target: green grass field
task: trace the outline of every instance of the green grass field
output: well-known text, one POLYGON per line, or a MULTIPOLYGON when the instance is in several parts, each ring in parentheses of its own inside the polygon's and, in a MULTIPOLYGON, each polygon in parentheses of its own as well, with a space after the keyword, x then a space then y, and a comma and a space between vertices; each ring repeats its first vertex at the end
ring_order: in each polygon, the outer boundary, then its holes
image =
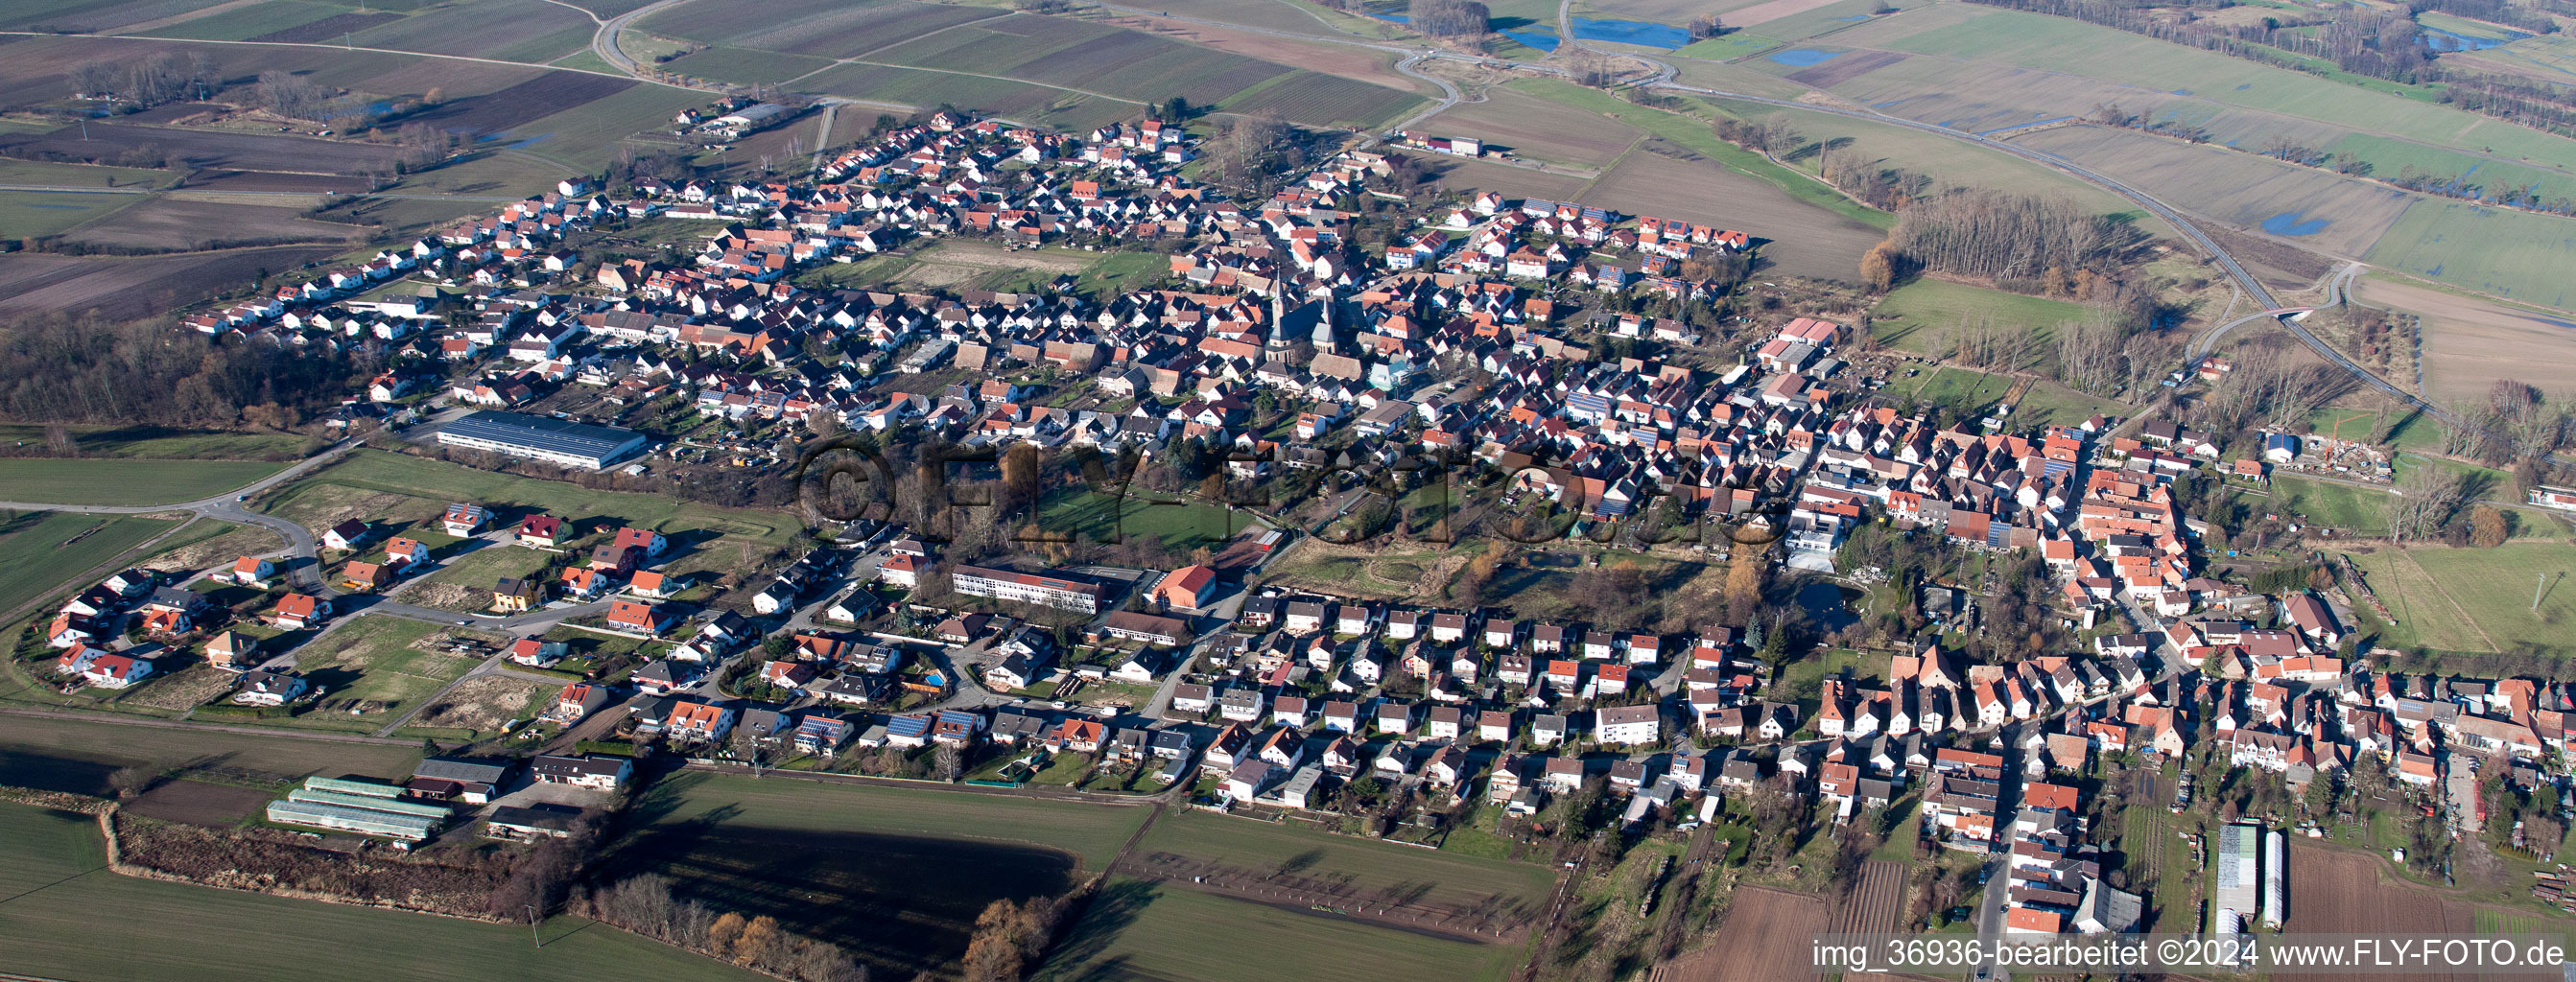
MULTIPOLYGON (((84 457, 144 458, 170 460, 262 460, 275 455, 298 457, 306 440, 292 435, 176 430, 152 426, 88 426, 66 427, 77 451, 84 457)), ((0 442, 40 444, 47 439, 47 427, 35 424, 0 424, 0 442)))
POLYGON ((2387 534, 2389 497, 2384 491, 2350 485, 2313 480, 2293 474, 2275 475, 2269 509, 2300 517, 2308 523, 2330 527, 2342 534, 2377 536, 2387 534))
POLYGON ((473 500, 490 507, 537 509, 578 522, 584 529, 609 522, 653 529, 668 534, 704 530, 745 538, 764 546, 785 546, 800 528, 794 518, 782 512, 721 508, 658 495, 590 490, 573 484, 491 472, 420 458, 365 449, 352 451, 338 462, 266 495, 256 504, 264 511, 276 515, 291 511, 296 499, 316 487, 333 485, 405 495, 433 502, 473 500))
POLYGON ((446 629, 428 622, 388 616, 357 616, 344 619, 328 632, 304 644, 297 652, 297 668, 315 687, 326 690, 316 707, 294 717, 268 719, 265 725, 371 734, 447 684, 474 669, 480 658, 413 646, 446 629), (362 712, 354 714, 332 703, 363 702, 362 712))
MULTIPOLYGON (((2016 382, 2016 377, 1946 367, 1925 369, 1912 378, 1897 376, 1879 394, 1901 405, 1909 400, 1925 405, 1944 405, 1971 419, 1993 410, 2016 382)), ((2126 415, 2134 407, 2084 394, 2050 380, 2037 378, 2009 418, 2015 429, 2051 425, 2075 425, 2094 415, 2126 415)))
POLYGON ((2443 106, 2071 20, 2016 11, 1941 7, 1857 27, 1838 42, 2062 72, 2165 91, 2183 89, 2216 103, 2277 112, 2336 125, 2351 130, 2419 140, 2462 149, 2480 149, 2509 157, 2546 163, 2569 160, 2570 143, 2563 138, 2443 106))
MULTIPOLYGON (((594 171, 618 157, 627 138, 643 133, 667 129, 673 115, 681 109, 701 105, 706 101, 701 93, 655 85, 638 85, 521 125, 511 131, 515 138, 532 141, 523 148, 528 154, 567 164, 579 170, 594 171)), ((669 148, 666 135, 659 148, 669 148)))
POLYGON ((2455 175, 2475 170, 2467 176, 2470 182, 2490 190, 2490 194, 2507 189, 2537 186, 2543 195, 2555 197, 2576 193, 2576 175, 2559 168, 2524 166, 2414 142, 2355 133, 2323 149, 2336 153, 2350 152, 2373 165, 2373 174, 2395 179, 2408 165, 2427 173, 2455 175))
POLYGON ((72 585, 65 580, 107 562, 159 534, 179 526, 179 520, 133 516, 97 516, 66 513, 17 513, 0 520, 0 611, 11 610, 54 589, 72 585), (64 544, 75 536, 82 536, 76 543, 64 544))
POLYGON ((2519 541, 2488 549, 2416 548, 2382 551, 2356 559, 2373 578, 2372 587, 2400 618, 2399 632, 2413 634, 2422 644, 2446 650, 2491 651, 2532 647, 2563 654, 2575 651, 2576 593, 2576 548, 2563 541, 2519 541), (2389 569, 2397 570, 2405 608, 2376 576, 2389 569), (2421 570, 2428 590, 2414 590, 2408 563, 2421 570), (2537 613, 2532 609, 2536 588, 2542 592, 2537 613))
POLYGON ((1106 885, 1085 918, 1074 926, 1055 956, 1033 976, 1042 982, 1093 982, 1202 979, 1236 982, 1382 982, 1389 979, 1489 980, 1505 978, 1525 953, 1519 947, 1482 945, 1378 927, 1335 916, 1252 903, 1165 885, 1122 879, 1106 885))
POLYGON ((2473 205, 2467 202, 2423 200, 2409 206, 2363 257, 2370 262, 2447 283, 2531 303, 2563 308, 2576 308, 2576 283, 2564 273, 2576 259, 2576 223, 2569 219, 2473 205))
POLYGON ((57 234, 146 200, 148 196, 110 192, 0 191, 0 227, 13 237, 39 237, 57 234))
POLYGON ((2078 321, 2097 315, 2097 311, 2085 305, 1925 277, 1912 280, 1889 292, 1871 310, 1871 332, 1881 343, 1906 351, 1939 356, 1948 354, 1957 328, 1982 321, 2009 327, 2027 327, 2047 334, 2058 324, 2078 321))
POLYGON ((1306 867, 1300 876, 1349 879, 1349 894, 1357 901, 1386 891, 1422 888, 1419 904, 1465 909, 1500 897, 1504 906, 1541 903, 1555 880, 1552 871, 1537 865, 1424 850, 1378 841, 1189 810, 1167 811, 1140 843, 1140 851, 1181 855, 1187 859, 1266 873, 1294 863, 1306 867))
POLYGON ((0 184, 47 185, 70 187, 162 187, 181 175, 167 170, 25 160, 13 158, 0 158, 0 184))
POLYGON ((1671 52, 1674 56, 1714 60, 1733 58, 1778 46, 1782 42, 1776 39, 1747 33, 1739 30, 1717 37, 1697 42, 1671 52))
POLYGON ((2423 566, 2411 560, 2403 550, 2380 548, 2368 554, 2356 554, 2351 557, 2371 588, 2389 608, 2396 621, 2384 643, 2390 647, 2419 646, 2441 651, 2489 652, 2493 650, 2423 566))
POLYGON ((284 468, 284 464, 252 461, 17 458, 0 460, 0 500, 62 504, 134 506, 182 503, 217 496, 257 481, 284 468))
POLYGON ((1125 805, 1098 805, 949 790, 933 786, 903 787, 827 783, 774 776, 757 780, 737 775, 692 773, 665 780, 646 807, 656 823, 667 824, 710 818, 740 825, 821 832, 852 832, 1025 843, 1063 850, 1080 857, 1085 869, 1097 870, 1111 860, 1149 813, 1145 808, 1125 805))
POLYGON ((1127 496, 1067 488, 1052 492, 1040 502, 1039 519, 1040 530, 1049 535, 1081 535, 1102 542, 1113 542, 1121 535, 1129 537, 1160 536, 1167 546, 1186 548, 1198 544, 1213 544, 1230 538, 1251 523, 1249 517, 1215 506, 1187 501, 1171 504, 1157 504, 1163 498, 1132 489, 1127 496))
POLYGON ((354 743, 210 730, 136 726, 127 723, 0 715, 0 747, 24 758, 44 756, 174 771, 204 766, 217 766, 293 779, 309 776, 361 775, 395 780, 408 776, 422 755, 418 744, 354 743))
MULTIPOLYGON (((485 544, 479 548, 459 556, 442 556, 437 560, 443 565, 423 579, 425 583, 453 584, 481 591, 491 591, 496 580, 503 577, 524 578, 545 570, 553 554, 515 545, 485 544)), ((483 596, 473 610, 484 609, 490 597, 483 596)))
POLYGON ((410 982, 476 982, 496 978, 569 982, 615 977, 685 980, 757 980, 759 975, 579 919, 561 917, 543 926, 544 945, 534 945, 524 925, 490 924, 117 876, 104 870, 104 840, 87 816, 0 804, 0 840, 10 843, 10 861, 0 871, 0 948, 11 972, 85 982, 155 982, 180 978, 210 982, 335 982, 348 976, 347 957, 324 957, 326 952, 361 953, 371 977, 410 982), (99 926, 108 920, 148 926, 103 944, 99 926))
POLYGON ((1526 79, 1509 83, 1509 87, 1602 114, 1682 145, 1731 169, 1779 187, 1791 197, 1881 229, 1893 227, 1895 216, 1860 204, 1794 170, 1775 163, 1762 156, 1716 138, 1704 120, 1673 112, 1644 108, 1599 91, 1552 79, 1526 79))

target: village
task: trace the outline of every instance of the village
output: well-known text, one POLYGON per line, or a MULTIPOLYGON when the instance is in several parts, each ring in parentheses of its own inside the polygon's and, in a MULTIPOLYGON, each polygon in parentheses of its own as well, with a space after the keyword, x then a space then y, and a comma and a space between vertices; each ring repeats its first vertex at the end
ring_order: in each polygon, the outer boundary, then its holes
MULTIPOLYGON (((538 715, 467 755, 433 755, 401 786, 316 778, 266 807, 270 822, 417 844, 481 821, 490 837, 554 836, 668 766, 831 769, 865 757, 893 777, 1156 796, 1243 816, 1378 815, 1342 828, 1399 842, 1436 833, 1467 802, 1526 823, 1563 798, 1608 795, 1619 831, 1695 826, 1756 795, 1814 803, 1836 825, 1901 807, 1920 818, 1897 833, 1970 856, 2009 887, 1983 891, 1981 931, 2039 934, 2141 930, 2142 900, 2108 875, 2075 780, 2104 763, 2217 758, 2296 794, 2368 770, 2464 835, 2481 823, 2480 773, 2527 788, 2558 783, 2576 691, 2559 683, 2392 674, 2353 648, 2353 614, 2319 588, 2261 592, 2206 575, 2202 524, 2178 505, 2173 482, 2197 473, 2260 483, 2273 467, 2324 466, 2289 436, 2242 460, 2167 419, 2090 419, 2017 427, 2009 413, 1943 424, 1872 395, 1889 371, 1853 352, 1852 326, 1791 313, 1766 323, 1716 323, 1702 299, 1759 254, 1745 232, 1487 193, 1405 221, 1380 252, 1358 248, 1352 227, 1405 197, 1384 190, 1405 165, 1385 152, 1343 151, 1255 203, 1183 179, 1195 141, 1150 119, 1074 137, 943 112, 828 159, 811 182, 600 186, 584 179, 348 268, 187 318, 193 330, 286 346, 386 345, 401 356, 334 420, 353 436, 381 425, 420 446, 631 476, 722 458, 741 468, 786 466, 804 435, 849 433, 992 452, 1213 455, 1202 503, 1246 515, 1241 534, 1184 563, 1052 562, 1044 549, 936 534, 881 503, 773 568, 731 570, 732 590, 673 572, 674 541, 654 529, 456 500, 424 531, 349 520, 312 532, 313 556, 252 556, 171 578, 130 570, 81 591, 42 628, 59 684, 123 690, 193 658, 240 674, 223 703, 285 714, 319 696, 295 652, 349 619, 416 618, 498 634, 487 668, 565 682, 538 715), (1972 590, 1924 582, 1912 599, 1945 622, 1863 674, 1828 673, 1810 695, 1783 693, 1786 631, 1763 621, 1661 633, 1516 614, 1514 596, 1408 604, 1263 583, 1269 565, 1407 494, 1385 475, 1428 461, 1579 549, 1682 549, 1630 534, 1672 513, 1765 574, 1889 578, 1850 562, 1854 537, 1889 530, 1976 553, 2038 555, 2069 646, 1966 657, 1944 632, 1979 630, 1972 590), (1086 296, 1068 273, 1039 291, 923 292, 795 285, 799 274, 957 238, 1144 253, 1159 287, 1086 296), (412 578, 471 550, 544 552, 539 575, 497 578, 462 611, 404 604, 412 578), (702 230, 653 259, 585 254, 564 244, 599 227, 702 230), (691 441, 604 420, 657 402, 717 423, 691 441), (572 657, 565 637, 631 642, 638 655, 615 667, 572 657), (1704 365, 1688 351, 1719 331, 1743 343, 1740 362, 1704 365), (207 599, 224 585, 266 591, 247 616, 207 599)), ((2258 902, 2212 903, 2179 930, 2252 930, 2258 902)), ((2211 357, 2184 384, 2225 374, 2211 357)))

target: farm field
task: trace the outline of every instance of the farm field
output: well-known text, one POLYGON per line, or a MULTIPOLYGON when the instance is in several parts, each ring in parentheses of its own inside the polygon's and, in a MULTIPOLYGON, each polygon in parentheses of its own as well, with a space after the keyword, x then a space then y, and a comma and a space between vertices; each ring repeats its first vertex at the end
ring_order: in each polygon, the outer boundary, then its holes
POLYGON ((251 483, 284 468, 284 464, 241 460, 187 460, 0 458, 0 500, 68 504, 133 506, 181 503, 211 497, 251 483))
POLYGON ((1515 924, 1539 914, 1556 877, 1549 867, 1425 850, 1260 821, 1188 810, 1173 810, 1157 821, 1137 847, 1145 869, 1165 868, 1181 876, 1205 872, 1211 877, 1251 878, 1335 895, 1361 905, 1384 905, 1391 900, 1412 908, 1492 914, 1497 924, 1515 924))
POLYGON ((2376 276, 2359 279, 2356 294, 2360 301, 2422 316, 2425 381, 2429 396, 2438 401, 2483 400, 2497 379, 2510 378, 2541 388, 2553 401, 2576 398, 2576 322, 2528 311, 2494 301, 2463 297, 2414 283, 2376 276))
POLYGON ((2118 178, 2158 189, 2158 196, 2176 206, 2242 227, 2293 239, 2299 246, 2338 256, 2358 256, 2371 249, 2411 207, 2429 203, 2405 192, 2257 156, 2130 131, 2086 126, 2033 132, 2015 139, 2015 144, 2063 157, 2118 178))
POLYGON ((161 194, 87 224, 63 236, 68 241, 123 250, 189 252, 252 245, 321 242, 346 242, 365 237, 367 231, 356 226, 303 218, 303 203, 279 205, 272 199, 252 199, 256 204, 182 199, 161 194))
MULTIPOLYGON (((1954 140, 1889 125, 1836 116, 1712 98, 1707 103, 1738 118, 1755 119, 1781 114, 1809 141, 1848 140, 1851 149, 1873 155, 1884 165, 1926 175, 1946 186, 1988 188, 2023 193, 2044 193, 2067 197, 2098 212, 2136 214, 2133 202, 2044 166, 1954 140)), ((1804 173, 1816 173, 1820 158, 1811 156, 1788 164, 1804 173)), ((2157 233, 2163 231, 2161 221, 2145 214, 2135 218, 2157 233)))
POLYGON ((136 726, 128 723, 0 715, 0 770, 0 783, 90 794, 107 794, 107 774, 124 765, 188 773, 202 767, 219 767, 289 780, 315 775, 399 778, 409 774, 422 755, 419 744, 355 743, 223 731, 136 726))
POLYGON ((1147 816, 1147 808, 1131 805, 1100 805, 954 790, 936 786, 863 785, 794 779, 777 772, 758 781, 741 775, 697 773, 679 774, 658 784, 644 806, 654 826, 707 823, 823 833, 873 833, 896 836, 954 838, 1061 850, 1079 858, 1082 869, 1095 871, 1108 864, 1147 816))
POLYGON ((1484 141, 1488 151, 1505 148, 1518 157, 1589 168, 1604 168, 1624 154, 1640 135, 1636 129, 1588 110, 1506 88, 1488 88, 1485 101, 1461 103, 1423 122, 1422 130, 1436 136, 1471 137, 1484 141))
POLYGON ((2475 909, 2472 905, 2445 898, 2385 874, 2382 858, 2369 854, 2335 851, 2310 845, 2295 837, 2289 842, 2289 911, 2284 930, 2304 933, 2375 932, 2383 934, 2470 934, 2474 929, 2475 909))
MULTIPOLYGON (((649 85, 630 85, 580 104, 550 103, 553 113, 528 119, 510 126, 511 147, 537 157, 569 165, 576 170, 594 170, 616 159, 628 138, 665 128, 674 113, 705 101, 700 93, 649 85)), ((655 148, 668 149, 667 136, 655 148)), ((573 76, 603 82, 592 76, 573 76)))
POLYGON ((295 717, 264 720, 262 725, 372 733, 448 683, 466 674, 482 659, 479 655, 448 653, 444 643, 453 631, 425 622, 381 615, 347 617, 295 650, 295 669, 325 693, 320 703, 295 717))
POLYGON ((2042 331, 2097 315, 2097 311, 2085 305, 1925 277, 1920 277, 1889 291, 1871 310, 1871 332, 1880 342, 1902 350, 1939 356, 1948 354, 1956 328, 1982 320, 2008 326, 2023 326, 2042 331))
POLYGON ((1676 982, 1775 982, 1816 977, 1808 968, 1808 953, 1798 945, 1778 943, 1780 939, 1808 936, 1827 921, 1827 906, 1815 897, 1754 886, 1734 890, 1726 920, 1711 943, 1662 966, 1657 976, 1676 982))
POLYGON ((1885 6, 1911 11, 1933 6, 1922 0, 1829 0, 1825 3, 1801 2, 1772 8, 1754 16, 1781 12, 1757 23, 1737 19, 1753 8, 1749 6, 1724 20, 1731 27, 1759 27, 1759 34, 1787 41, 1799 41, 1849 30, 1860 24, 1887 18, 1871 16, 1885 6))
POLYGON ((266 790, 182 779, 176 779, 164 783, 120 808, 120 813, 163 821, 200 825, 212 828, 230 828, 244 818, 260 811, 275 794, 266 790))
MULTIPOLYGON (((481 96, 451 100, 411 116, 407 119, 478 135, 506 135, 518 143, 533 143, 547 139, 553 131, 528 125, 569 110, 589 112, 595 104, 637 88, 669 94, 673 91, 626 80, 556 70, 481 96)), ((602 120, 624 122, 623 113, 607 112, 602 120)), ((627 128, 621 137, 644 127, 640 125, 627 128)), ((667 115, 653 122, 667 122, 667 115)))
POLYGON ((1335 76, 1299 70, 1245 90, 1219 104, 1232 112, 1257 113, 1276 108, 1290 121, 1311 125, 1364 129, 1388 123, 1409 113, 1430 101, 1415 93, 1335 76))
MULTIPOLYGON (((639 806, 651 819, 618 847, 610 862, 673 877, 679 894, 724 909, 775 916, 786 930, 839 942, 880 972, 915 973, 951 967, 963 956, 977 915, 996 899, 1024 900, 1061 893, 1071 885, 1078 859, 1070 852, 1044 846, 958 836, 956 829, 980 826, 983 805, 1010 801, 996 796, 938 804, 959 810, 942 830, 899 832, 837 817, 817 824, 810 813, 839 804, 835 790, 804 782, 766 781, 788 786, 772 808, 731 802, 730 785, 750 780, 688 773, 666 781, 639 806)), ((1118 818, 1142 820, 1142 809, 1122 809, 1118 818)), ((856 797, 854 807, 864 810, 873 803, 856 797)), ((1078 813, 1087 806, 1061 805, 1078 813)))
MULTIPOLYGON (((1327 8, 1302 0, 1279 0, 1267 3, 1244 3, 1239 0, 1158 0, 1152 8, 1169 14, 1324 37, 1354 37, 1374 41, 1411 37, 1411 32, 1404 25, 1327 8)), ((1506 16, 1506 3, 1488 4, 1495 16, 1506 16)))
POLYGON ((59 587, 69 586, 66 579, 105 563, 182 523, 177 519, 130 516, 98 516, 67 513, 4 513, 9 517, 0 520, 0 611, 12 610, 59 587))
POLYGON ((193 14, 178 14, 161 20, 161 26, 130 25, 123 28, 124 32, 141 36, 236 41, 278 33, 288 33, 301 25, 334 17, 346 10, 335 5, 304 0, 265 0, 247 6, 207 3, 204 10, 193 14))
POLYGON ((184 13, 202 5, 203 0, 60 0, 27 0, 11 5, 7 13, 0 13, 0 30, 35 29, 77 31, 100 31, 148 21, 175 13, 184 13))
POLYGON ((182 176, 170 171, 157 169, 62 163, 0 157, 0 184, 45 185, 116 188, 161 187, 182 176))
POLYGON ((498 977, 544 982, 597 979, 604 973, 670 980, 758 980, 759 975, 576 918, 560 918, 544 926, 545 945, 532 946, 525 926, 482 923, 118 876, 101 870, 105 848, 95 821, 85 816, 9 804, 0 808, 0 839, 12 843, 12 861, 0 874, 0 892, 30 900, 29 891, 42 890, 41 902, 13 903, 0 913, 0 946, 8 950, 11 971, 89 982, 150 982, 178 978, 226 982, 323 982, 345 977, 345 965, 311 956, 316 945, 367 952, 371 977, 397 982, 473 982, 498 977), (97 942, 97 923, 118 918, 153 925, 104 952, 97 942))
POLYGON ((702 530, 742 537, 762 546, 784 546, 796 530, 795 520, 784 513, 746 509, 725 509, 656 495, 591 490, 567 483, 489 472, 431 460, 363 449, 350 452, 338 462, 262 497, 257 506, 266 512, 296 518, 298 497, 315 488, 333 486, 408 496, 435 504, 463 498, 501 509, 526 508, 546 511, 588 528, 610 521, 674 534, 702 530))
POLYGON ((400 50, 543 63, 588 46, 595 24, 580 12, 541 0, 468 0, 440 5, 433 11, 357 32, 353 40, 357 45, 400 50))
POLYGON ((1516 167, 1494 162, 1432 155, 1425 162, 1448 188, 1458 190, 1493 191, 1504 194, 1508 198, 1537 198, 1562 201, 1574 199, 1594 183, 1581 177, 1516 167))
POLYGON ((2336 153, 2348 152, 2372 164, 2372 174, 2395 179, 2406 167, 2436 175, 2466 175, 2465 183, 2481 187, 2490 200, 2510 191, 2532 187, 2545 197, 2564 197, 2576 193, 2576 173, 2569 172, 2565 161, 2552 166, 2527 166, 2417 143, 2363 134, 2351 134, 2322 149, 2336 153))
POLYGON ((1871 21, 1835 34, 1833 44, 1861 48, 1878 47, 1976 62, 2030 68, 2135 87, 2132 91, 2189 95, 2220 106, 2257 110, 2327 124, 2347 130, 2413 139, 2461 149, 2482 148, 2502 158, 2556 165, 2572 158, 2570 141, 2496 119, 2377 92, 2352 85, 2061 18, 1967 5, 1945 4, 1871 21))
POLYGON ((177 128, 116 122, 92 122, 85 128, 73 125, 42 134, 0 134, 0 145, 21 153, 54 153, 77 159, 111 160, 138 148, 159 147, 191 168, 351 173, 392 170, 397 151, 388 146, 307 138, 177 128))
POLYGON ((960 75, 905 67, 850 63, 825 70, 799 82, 798 89, 852 98, 895 103, 910 106, 935 106, 944 102, 1031 124, 1048 124, 1083 130, 1135 114, 1133 105, 1013 80, 960 75))
POLYGON ((1714 60, 1723 60, 1738 57, 1777 46, 1783 42, 1773 38, 1747 33, 1739 29, 1722 36, 1699 41, 1673 52, 1675 56, 1714 60))
POLYGON ((0 227, 11 237, 38 237, 51 236, 103 218, 147 200, 142 196, 127 193, 38 191, 0 191, 0 227))
MULTIPOLYGON (((1535 79, 1511 83, 1512 88, 1613 117, 1701 156, 1735 174, 1772 186, 1779 194, 1767 196, 1783 205, 1790 201, 1801 202, 1841 216, 1851 224, 1883 229, 1893 226, 1893 216, 1857 203, 1796 171, 1715 138, 1703 121, 1681 114, 1639 107, 1606 94, 1555 80, 1535 79)), ((1798 215, 1794 229, 1819 220, 1818 216, 1798 215)), ((1764 230, 1754 225, 1743 229, 1760 236, 1764 230)), ((1706 177, 1688 179, 1694 186, 1705 181, 1706 177)))
POLYGON ((993 75, 1101 93, 1142 102, 1158 101, 1177 94, 1198 105, 1215 104, 1262 81, 1289 72, 1287 66, 1184 44, 1154 35, 1071 20, 1030 15, 1017 15, 955 27, 874 53, 872 60, 925 68, 993 75))
POLYGON ((744 48, 716 46, 707 48, 662 64, 669 71, 711 80, 749 84, 772 84, 807 75, 835 64, 831 59, 744 48))
MULTIPOLYGON (((1423 83, 1393 71, 1395 55, 1324 42, 1305 42, 1267 34, 1149 16, 1104 17, 1101 22, 1236 54, 1293 65, 1306 70, 1401 90, 1424 92, 1423 83)), ((1275 4, 1251 5, 1255 8, 1286 6, 1294 0, 1282 0, 1275 4)))
POLYGON ((1630 154, 1575 200, 1625 213, 1680 219, 1744 231, 1764 242, 1757 249, 1765 268, 1784 274, 1835 280, 1853 280, 1862 254, 1885 237, 1882 229, 1823 210, 1784 193, 1774 184, 1729 169, 1695 151, 1661 140, 1651 140, 1630 154))
POLYGON ((0 255, 0 316, 49 311, 76 313, 94 310, 111 319, 139 319, 196 301, 253 278, 258 269, 286 269, 339 253, 337 247, 281 247, 159 257, 76 257, 25 253, 0 255))
POLYGON ((1185 886, 1119 878, 1104 886, 1083 919, 1072 927, 1057 953, 1032 976, 1041 982, 1145 982, 1149 980, 1212 979, 1246 982, 1375 982, 1386 979, 1494 980, 1504 978, 1523 953, 1518 947, 1472 943, 1384 928, 1285 905, 1266 905, 1194 891, 1185 886))
POLYGON ((2426 199, 2411 205, 2363 258, 2371 263, 2452 285, 2488 292, 2515 300, 2564 309, 2576 309, 2576 284, 2564 273, 2576 259, 2576 220, 2480 206, 2463 202, 2426 199))

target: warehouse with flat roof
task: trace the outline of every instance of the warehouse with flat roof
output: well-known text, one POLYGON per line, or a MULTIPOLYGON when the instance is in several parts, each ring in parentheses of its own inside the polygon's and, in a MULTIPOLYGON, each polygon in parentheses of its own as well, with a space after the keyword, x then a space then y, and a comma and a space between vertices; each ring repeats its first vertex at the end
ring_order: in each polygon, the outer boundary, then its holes
POLYGON ((631 455, 643 447, 647 437, 635 431, 512 412, 487 410, 476 412, 444 425, 437 434, 439 443, 549 462, 568 467, 599 469, 631 455))

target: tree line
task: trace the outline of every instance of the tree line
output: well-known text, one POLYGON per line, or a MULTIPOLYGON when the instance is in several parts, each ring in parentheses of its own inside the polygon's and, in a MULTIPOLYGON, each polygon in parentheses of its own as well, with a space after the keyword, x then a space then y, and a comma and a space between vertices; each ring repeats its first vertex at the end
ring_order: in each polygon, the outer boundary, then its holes
POLYGON ((761 915, 747 919, 737 912, 715 910, 699 901, 676 898, 670 879, 656 874, 642 874, 594 891, 575 894, 570 908, 576 913, 666 943, 797 982, 866 982, 870 972, 835 944, 805 937, 783 929, 772 916, 761 915))
POLYGON ((1987 189, 1959 189, 1915 200, 1902 210, 1886 244, 1902 262, 1978 278, 2035 280, 2068 278, 2074 270, 2109 270, 2124 266, 2148 243, 2145 232, 2113 216, 2094 213, 2066 198, 2025 196, 1987 189))
POLYGON ((1472 0, 1413 0, 1408 6, 1408 25, 1429 37, 1478 37, 1489 31, 1490 13, 1486 4, 1472 0))
POLYGON ((0 323, 0 417, 16 420, 228 426, 252 417, 298 420, 325 412, 365 383, 381 366, 382 355, 365 351, 291 350, 267 344, 221 343, 197 332, 181 330, 166 317, 118 324, 93 315, 48 314, 19 316, 0 323))
POLYGON ((75 94, 95 99, 111 100, 142 109, 177 101, 206 98, 224 85, 218 62, 202 51, 183 56, 165 52, 130 60, 87 60, 71 66, 66 77, 75 94))

